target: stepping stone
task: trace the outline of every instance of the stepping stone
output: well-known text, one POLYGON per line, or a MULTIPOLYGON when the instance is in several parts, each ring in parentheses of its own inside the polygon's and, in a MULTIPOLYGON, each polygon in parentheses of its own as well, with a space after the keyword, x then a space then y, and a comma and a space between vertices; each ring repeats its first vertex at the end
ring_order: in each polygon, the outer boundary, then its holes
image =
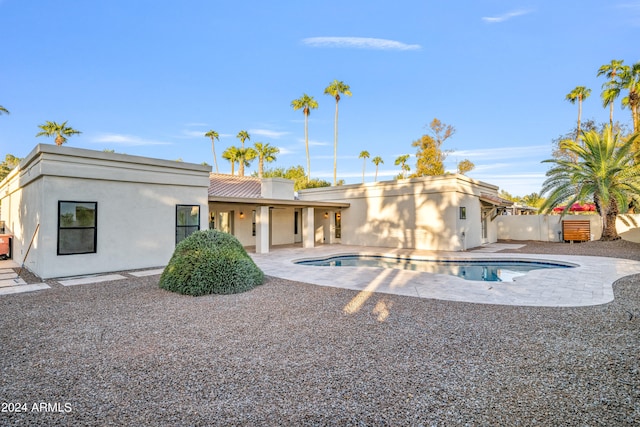
POLYGON ((0 288, 17 286, 26 284, 26 283, 23 279, 19 278, 15 279, 16 278, 12 278, 10 279, 4 279, 0 280, 0 288))
POLYGON ((164 269, 163 268, 161 269, 146 270, 142 271, 130 272, 129 274, 136 277, 142 277, 154 275, 159 275, 163 273, 164 269))
POLYGON ((0 287, 0 295, 4 295, 36 291, 44 289, 48 289, 51 287, 45 283, 40 283, 36 284, 24 284, 15 286, 7 287, 0 287))
POLYGON ((11 279, 18 278, 17 273, 10 271, 11 272, 4 273, 0 272, 0 280, 11 279))
POLYGON ((85 277, 73 279, 61 280, 58 281, 61 285, 66 286, 72 286, 86 284, 91 284, 123 279, 127 278, 118 274, 112 274, 110 275, 85 277))

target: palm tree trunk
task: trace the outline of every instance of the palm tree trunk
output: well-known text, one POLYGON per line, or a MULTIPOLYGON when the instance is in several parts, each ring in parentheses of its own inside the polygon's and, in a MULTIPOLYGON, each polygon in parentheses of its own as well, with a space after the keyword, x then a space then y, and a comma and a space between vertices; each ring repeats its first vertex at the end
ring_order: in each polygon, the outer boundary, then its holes
POLYGON ((620 238, 617 232, 616 225, 617 216, 619 212, 619 208, 617 203, 615 199, 611 199, 608 210, 604 212, 603 219, 603 230, 602 235, 600 241, 610 241, 619 240, 620 238))
POLYGON ((243 159, 239 161, 239 176, 244 177, 244 159, 243 159))
POLYGON ((259 157, 258 170, 258 176, 261 180, 263 176, 264 159, 263 155, 259 157))
POLYGON ((576 143, 578 140, 580 135, 581 125, 582 102, 582 101, 583 100, 579 99, 578 104, 578 119, 577 124, 576 139, 576 143))
POLYGON ((219 173, 217 161, 215 151, 214 139, 212 138, 211 137, 212 141, 212 150, 214 161, 214 162, 216 173, 219 173))
POLYGON ((376 163, 376 170, 375 175, 374 182, 377 182, 378 169, 378 165, 376 163))
POLYGON ((611 131, 613 131, 613 115, 614 105, 613 100, 610 104, 610 121, 611 131))
POLYGON ((309 113, 307 109, 305 112, 305 144, 306 148, 307 166, 307 182, 311 179, 310 176, 310 155, 309 151, 308 130, 308 117, 309 113))
POLYGON ((333 185, 336 186, 337 184, 337 154, 338 132, 338 99, 336 99, 335 121, 334 122, 334 157, 333 180, 333 185))

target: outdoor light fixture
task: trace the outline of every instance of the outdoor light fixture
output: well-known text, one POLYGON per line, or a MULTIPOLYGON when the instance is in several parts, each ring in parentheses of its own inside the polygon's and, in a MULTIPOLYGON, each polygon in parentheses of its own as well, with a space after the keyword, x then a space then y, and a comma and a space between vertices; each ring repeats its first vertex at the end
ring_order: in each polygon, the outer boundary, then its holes
POLYGON ((240 215, 240 218, 244 218, 244 214, 241 210, 239 217, 240 215))
POLYGON ((328 212, 325 212, 324 214, 324 218, 327 219, 329 217, 328 212))

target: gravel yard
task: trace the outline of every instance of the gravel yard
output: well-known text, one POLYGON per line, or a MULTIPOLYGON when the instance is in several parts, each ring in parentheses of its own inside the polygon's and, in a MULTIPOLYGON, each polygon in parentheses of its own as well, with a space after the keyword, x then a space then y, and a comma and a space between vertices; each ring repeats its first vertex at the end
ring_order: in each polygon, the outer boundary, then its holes
MULTIPOLYGON (((640 425, 640 275, 622 278, 614 285, 615 301, 605 305, 575 308, 544 308, 488 305, 431 300, 384 294, 359 295, 356 291, 290 282, 269 277, 262 286, 244 294, 193 298, 174 294, 158 289, 158 275, 103 283, 65 287, 52 283, 52 289, 0 297, 0 425, 283 425, 288 426, 467 425, 640 425)), ((529 242, 517 252, 612 256, 640 260, 640 244, 622 242, 569 244, 529 242)))

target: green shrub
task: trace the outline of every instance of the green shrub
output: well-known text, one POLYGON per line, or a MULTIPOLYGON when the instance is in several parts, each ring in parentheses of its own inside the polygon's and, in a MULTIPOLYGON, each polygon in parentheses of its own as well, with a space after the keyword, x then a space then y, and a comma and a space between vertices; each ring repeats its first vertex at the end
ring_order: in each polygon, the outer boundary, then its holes
POLYGON ((182 294, 197 296, 211 294, 229 294, 243 292, 263 283, 264 273, 258 268, 237 239, 232 235, 215 230, 196 231, 178 244, 170 261, 161 276, 159 286, 164 289, 182 294))

